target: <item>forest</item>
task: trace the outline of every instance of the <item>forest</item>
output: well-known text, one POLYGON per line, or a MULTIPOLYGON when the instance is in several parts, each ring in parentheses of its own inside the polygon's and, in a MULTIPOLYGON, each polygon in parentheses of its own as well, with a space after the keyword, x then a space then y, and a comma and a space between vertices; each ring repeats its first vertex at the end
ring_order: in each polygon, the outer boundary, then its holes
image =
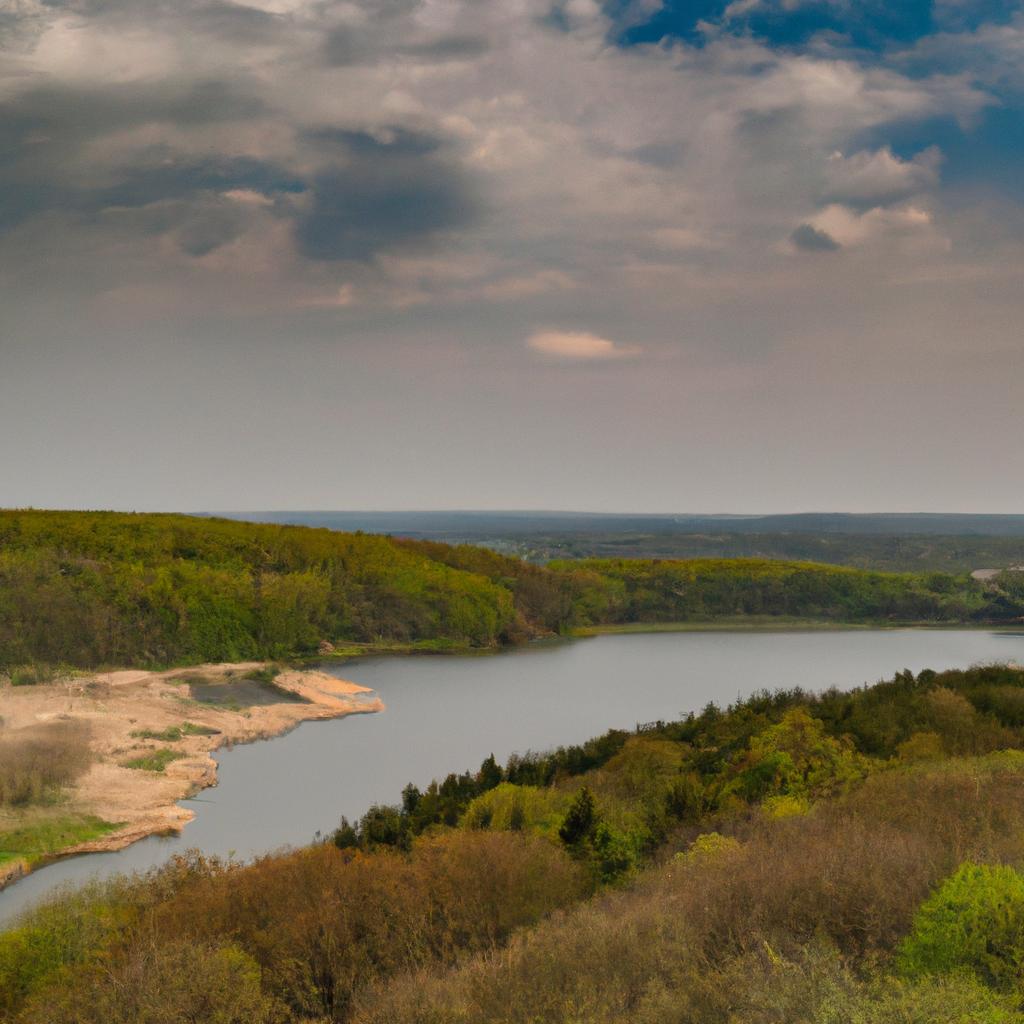
POLYGON ((497 647, 595 625, 652 622, 703 622, 761 617, 847 623, 1012 623, 1024 617, 1024 574, 1009 572, 984 585, 964 574, 877 572, 810 563, 744 559, 555 561, 543 567, 479 547, 310 528, 163 514, 0 510, 0 666, 16 681, 32 682, 50 666, 170 666, 203 662, 310 656, 346 643, 427 650, 497 647))
POLYGON ((420 789, 410 783, 394 806, 380 806, 310 846, 241 864, 188 855, 146 875, 109 880, 53 896, 0 933, 0 1020, 14 1024, 329 1024, 618 1024, 1023 1024, 1024 1011, 1024 669, 992 665, 963 671, 900 673, 887 682, 849 692, 778 691, 550 752, 495 761, 420 789))

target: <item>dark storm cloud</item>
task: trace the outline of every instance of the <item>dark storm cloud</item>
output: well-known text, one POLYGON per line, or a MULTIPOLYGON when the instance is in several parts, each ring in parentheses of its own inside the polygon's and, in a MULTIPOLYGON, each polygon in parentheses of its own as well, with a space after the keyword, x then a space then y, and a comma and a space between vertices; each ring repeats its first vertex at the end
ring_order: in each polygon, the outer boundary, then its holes
POLYGON ((111 207, 135 207, 216 190, 248 189, 266 194, 300 191, 303 183, 274 164, 243 157, 181 157, 168 146, 151 147, 128 165, 94 166, 102 138, 114 132, 149 124, 195 125, 248 119, 265 113, 263 103, 231 83, 218 81, 148 83, 127 90, 112 88, 74 89, 52 86, 36 87, 0 104, 0 228, 10 227, 47 210, 87 216, 111 207))
POLYGON ((110 169, 114 183, 91 189, 56 183, 43 183, 0 177, 0 229, 9 228, 39 214, 54 212, 69 214, 83 220, 93 220, 107 212, 153 208, 148 216, 133 221, 140 234, 160 234, 177 228, 183 249, 198 256, 237 236, 243 229, 247 215, 233 204, 210 206, 209 199, 229 190, 244 190, 272 197, 305 190, 303 181, 275 165, 247 158, 192 160, 154 153, 153 164, 110 169))
POLYGON ((839 243, 826 232, 818 229, 809 224, 805 223, 800 225, 792 232, 790 239, 798 249, 810 252, 830 252, 840 249, 839 243))
POLYGON ((430 157, 423 159, 360 160, 321 172, 312 183, 312 205, 296 224, 296 238, 300 252, 309 259, 331 261, 369 261, 380 251, 423 240, 438 232, 469 224, 478 210, 475 197, 455 165, 430 157))
POLYGON ((332 157, 342 156, 360 159, 372 159, 383 156, 389 159, 422 157, 440 152, 444 145, 444 140, 435 135, 399 127, 387 127, 374 134, 364 130, 339 127, 332 127, 309 130, 304 137, 332 157))
POLYGON ((58 86, 41 86, 27 90, 0 104, 0 162, 18 162, 24 159, 31 163, 34 154, 42 154, 42 162, 52 171, 56 170, 52 146, 66 152, 83 142, 111 132, 144 124, 198 125, 215 122, 244 120, 263 115, 267 109, 263 101, 238 83, 216 80, 194 82, 167 80, 148 83, 136 83, 129 89, 108 86, 89 88, 58 86))
POLYGON ((88 193, 95 208, 143 206, 163 200, 185 198, 199 193, 240 189, 254 191, 268 196, 280 193, 294 193, 304 191, 306 187, 302 180, 273 164, 246 157, 196 160, 165 158, 150 166, 141 166, 125 169, 118 184, 88 193))

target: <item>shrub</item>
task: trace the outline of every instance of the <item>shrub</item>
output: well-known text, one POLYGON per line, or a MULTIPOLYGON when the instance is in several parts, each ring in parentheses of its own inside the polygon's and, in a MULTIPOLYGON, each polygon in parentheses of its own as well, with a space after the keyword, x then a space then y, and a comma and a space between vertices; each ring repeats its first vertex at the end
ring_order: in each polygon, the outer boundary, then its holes
POLYGON ((90 730, 88 723, 77 721, 62 721, 19 730, 0 739, 0 805, 16 806, 39 802, 53 795, 55 790, 74 781, 87 770, 92 760, 89 742, 90 730))
POLYGON ((280 1003, 262 993, 260 969, 252 958, 233 945, 207 945, 177 940, 163 943, 137 940, 103 964, 89 965, 71 974, 66 985, 53 987, 31 1000, 19 1019, 24 1024, 181 1024, 192 1021, 207 1024, 284 1024, 287 1018, 280 1003))
POLYGON ((909 976, 965 970, 973 972, 985 983, 1006 989, 1018 984, 1024 975, 1024 875, 1009 866, 968 863, 963 864, 924 902, 915 916, 911 933, 900 946, 898 960, 902 972, 909 976))

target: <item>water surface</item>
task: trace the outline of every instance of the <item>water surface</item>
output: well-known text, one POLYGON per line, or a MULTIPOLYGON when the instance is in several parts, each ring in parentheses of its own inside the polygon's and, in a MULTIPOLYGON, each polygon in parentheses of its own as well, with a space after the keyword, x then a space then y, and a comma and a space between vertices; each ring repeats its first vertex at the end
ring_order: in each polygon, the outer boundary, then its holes
POLYGON ((433 778, 475 767, 491 752, 502 762, 512 753, 582 741, 613 727, 633 728, 637 722, 674 718, 713 701, 724 704, 764 687, 850 688, 892 676, 897 670, 945 669, 993 661, 1024 660, 1024 634, 963 630, 861 630, 798 632, 702 632, 614 635, 477 657, 451 656, 370 658, 325 666, 328 671, 376 689, 387 705, 387 712, 304 724, 283 737, 219 752, 219 785, 183 803, 197 813, 180 837, 151 837, 120 852, 71 858, 43 868, 0 893, 0 920, 6 919, 59 883, 155 866, 193 846, 211 854, 246 858, 286 845, 302 845, 334 827, 342 814, 355 819, 375 802, 397 803, 402 787, 411 780, 422 786, 433 778))

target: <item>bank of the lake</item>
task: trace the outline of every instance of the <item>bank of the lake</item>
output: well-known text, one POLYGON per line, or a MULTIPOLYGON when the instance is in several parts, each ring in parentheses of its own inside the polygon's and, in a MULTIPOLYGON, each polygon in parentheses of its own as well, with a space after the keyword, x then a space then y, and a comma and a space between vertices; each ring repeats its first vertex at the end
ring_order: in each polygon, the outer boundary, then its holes
POLYGON ((395 803, 407 781, 420 783, 477 765, 491 752, 502 762, 512 753, 581 742, 612 727, 632 728, 639 722, 673 719, 712 701, 723 705, 758 690, 795 687, 847 689, 891 677, 896 671, 955 668, 997 661, 1024 661, 1024 634, 987 631, 886 629, 747 632, 710 631, 611 636, 521 648, 491 657, 370 657, 325 665, 323 670, 379 692, 388 709, 380 714, 305 724, 272 741, 216 751, 218 785, 181 804, 196 816, 179 836, 150 837, 123 850, 78 857, 47 866, 0 893, 0 919, 6 919, 62 882, 81 882, 94 873, 105 875, 154 867, 193 847, 212 855, 248 858, 288 845, 304 845, 334 827, 341 815, 358 818, 374 803, 395 803))
POLYGON ((78 673, 48 684, 0 687, 0 715, 7 743, 27 734, 43 739, 49 726, 75 723, 85 729, 91 765, 58 799, 27 806, 4 808, 0 814, 0 889, 59 856, 116 851, 153 835, 179 833, 195 814, 179 801, 217 783, 217 765, 212 753, 220 748, 280 736, 302 722, 380 711, 384 705, 365 687, 319 671, 279 671, 259 662, 199 666, 162 672, 128 670, 93 674, 78 673))

